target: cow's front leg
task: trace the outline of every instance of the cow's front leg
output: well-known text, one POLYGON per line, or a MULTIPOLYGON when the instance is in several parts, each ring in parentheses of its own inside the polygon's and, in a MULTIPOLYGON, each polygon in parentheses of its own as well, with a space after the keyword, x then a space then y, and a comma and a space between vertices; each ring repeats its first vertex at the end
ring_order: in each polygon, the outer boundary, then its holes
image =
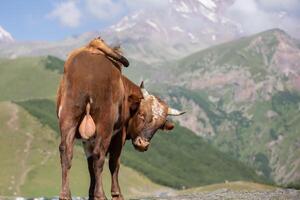
POLYGON ((97 128, 97 133, 95 146, 93 152, 93 161, 95 178, 95 182, 94 199, 97 200, 105 200, 107 199, 104 193, 102 182, 102 176, 103 168, 105 160, 105 156, 109 146, 111 138, 111 136, 113 128, 112 127, 108 129, 102 129, 97 128))
POLYGON ((113 200, 123 200, 123 196, 122 196, 119 184, 118 178, 118 174, 120 166, 120 157, 122 149, 125 139, 122 138, 121 132, 118 132, 112 140, 110 146, 109 168, 111 173, 111 178, 112 182, 111 187, 111 195, 113 200))
POLYGON ((64 120, 60 122, 61 137, 61 142, 59 146, 60 155, 62 172, 62 181, 61 190, 60 194, 59 199, 63 200, 67 200, 71 199, 71 194, 69 186, 69 171, 71 167, 71 162, 73 155, 74 138, 75 134, 76 127, 75 123, 72 122, 67 120, 64 120))

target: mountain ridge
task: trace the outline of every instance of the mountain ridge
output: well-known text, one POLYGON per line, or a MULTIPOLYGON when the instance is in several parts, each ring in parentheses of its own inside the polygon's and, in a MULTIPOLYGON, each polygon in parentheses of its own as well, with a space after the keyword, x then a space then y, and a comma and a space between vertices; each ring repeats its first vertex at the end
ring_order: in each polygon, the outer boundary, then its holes
POLYGON ((147 8, 130 13, 114 25, 103 30, 99 31, 87 32, 75 37, 56 42, 17 42, 8 46, 4 44, 0 45, 0 56, 4 57, 33 56, 38 56, 50 54, 62 58, 66 58, 68 52, 85 44, 94 37, 101 35, 106 40, 111 43, 121 43, 125 50, 125 54, 136 60, 142 60, 148 63, 155 63, 184 56, 196 50, 202 49, 214 44, 216 44, 233 39, 241 35, 241 26, 226 17, 223 12, 232 2, 232 0, 221 1, 217 0, 191 0, 187 1, 175 0, 169 0, 167 6, 163 8, 147 8))
MULTIPOLYGON (((299 173, 298 142, 297 137, 299 137, 297 121, 299 123, 299 103, 300 49, 296 41, 280 29, 272 29, 258 34, 215 46, 191 55, 175 62, 167 63, 165 75, 161 84, 165 84, 164 90, 169 92, 164 96, 174 104, 191 114, 178 118, 181 125, 187 127, 214 144, 218 149, 231 154, 244 162, 256 167, 257 171, 275 180, 279 184, 299 183, 299 173)), ((152 86, 156 89, 162 86, 157 83, 152 86)), ((153 83, 158 82, 154 79, 153 83)))

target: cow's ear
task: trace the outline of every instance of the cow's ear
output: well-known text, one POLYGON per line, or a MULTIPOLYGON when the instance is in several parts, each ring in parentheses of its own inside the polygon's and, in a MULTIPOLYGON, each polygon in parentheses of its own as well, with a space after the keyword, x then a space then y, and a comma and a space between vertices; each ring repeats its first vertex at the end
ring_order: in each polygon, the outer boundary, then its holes
POLYGON ((169 131, 173 129, 175 125, 173 125, 175 124, 167 120, 161 129, 165 131, 169 131))
POLYGON ((141 101, 141 97, 140 99, 139 97, 134 95, 130 95, 128 98, 128 101, 131 115, 132 115, 137 111, 141 101))

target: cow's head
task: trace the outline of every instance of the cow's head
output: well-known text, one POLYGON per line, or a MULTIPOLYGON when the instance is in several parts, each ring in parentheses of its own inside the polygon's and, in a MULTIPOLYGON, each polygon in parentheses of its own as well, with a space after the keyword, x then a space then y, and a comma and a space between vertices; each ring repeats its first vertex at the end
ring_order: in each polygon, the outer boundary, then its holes
POLYGON ((132 140, 132 142, 136 150, 142 151, 146 151, 150 145, 150 141, 158 129, 169 131, 174 128, 174 124, 167 120, 168 115, 178 116, 184 114, 184 112, 179 111, 175 109, 169 107, 166 102, 155 96, 148 93, 144 88, 142 82, 141 89, 143 94, 143 98, 140 102, 138 107, 136 111, 129 121, 128 128, 128 132, 132 140))

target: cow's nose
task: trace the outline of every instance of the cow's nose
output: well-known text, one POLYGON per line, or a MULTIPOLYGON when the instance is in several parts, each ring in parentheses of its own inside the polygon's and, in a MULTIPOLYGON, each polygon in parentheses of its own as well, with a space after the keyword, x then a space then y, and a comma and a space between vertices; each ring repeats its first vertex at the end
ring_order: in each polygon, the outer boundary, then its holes
POLYGON ((142 137, 138 137, 136 141, 136 143, 138 146, 142 146, 143 142, 141 138, 142 137))
POLYGON ((150 142, 147 141, 140 137, 138 137, 137 139, 136 137, 136 141, 135 139, 134 145, 137 146, 140 150, 145 151, 149 148, 150 142))

